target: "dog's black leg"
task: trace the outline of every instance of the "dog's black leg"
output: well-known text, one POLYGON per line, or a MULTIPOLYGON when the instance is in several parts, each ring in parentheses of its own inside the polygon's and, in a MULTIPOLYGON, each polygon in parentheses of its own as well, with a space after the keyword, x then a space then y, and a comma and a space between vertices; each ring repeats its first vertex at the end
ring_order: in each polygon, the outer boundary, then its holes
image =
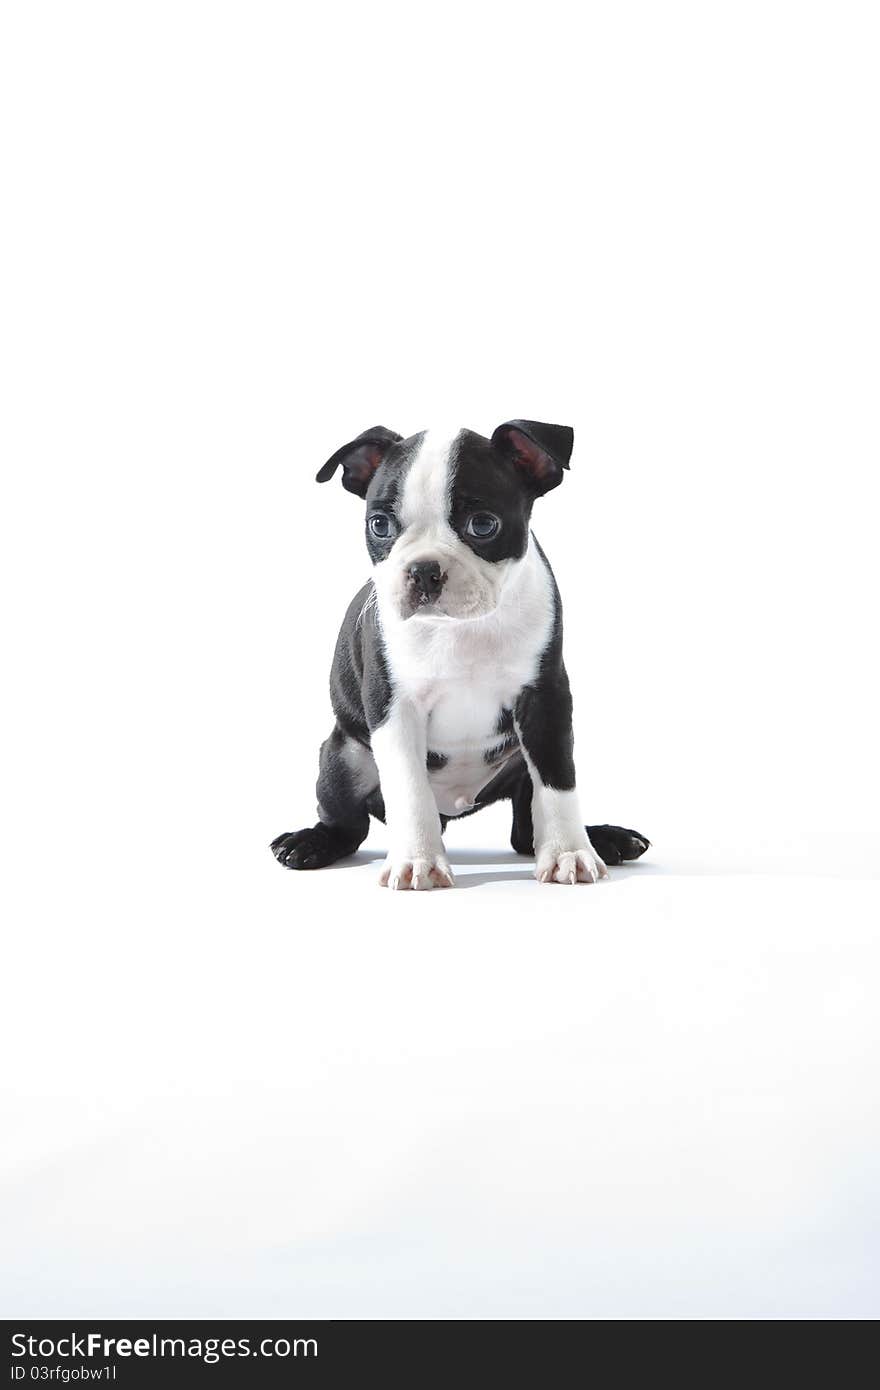
POLYGON ((366 836, 369 828, 368 793, 361 790, 364 780, 369 780, 372 758, 368 750, 351 739, 338 726, 322 746, 317 787, 320 820, 314 826, 281 835, 274 840, 270 847, 278 862, 288 869, 314 869, 324 867, 355 852, 366 836))
POLYGON ((513 818, 511 834, 511 845, 515 852, 528 856, 534 856, 534 841, 532 811, 532 781, 525 767, 512 792, 512 802, 513 818))

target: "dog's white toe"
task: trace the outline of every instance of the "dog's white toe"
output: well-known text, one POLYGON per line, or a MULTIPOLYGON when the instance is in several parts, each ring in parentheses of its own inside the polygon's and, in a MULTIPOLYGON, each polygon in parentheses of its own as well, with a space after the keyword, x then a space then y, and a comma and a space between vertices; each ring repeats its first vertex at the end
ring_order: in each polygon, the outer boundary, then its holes
POLYGON ((379 881, 381 886, 386 886, 396 891, 404 890, 423 891, 437 887, 444 888, 454 886, 454 880, 451 869, 445 856, 440 854, 430 857, 388 857, 381 872, 379 881))
POLYGON ((608 876, 607 868, 601 859, 591 848, 566 851, 549 846, 539 851, 536 863, 535 876, 541 883, 554 882, 573 886, 579 883, 593 883, 608 876))

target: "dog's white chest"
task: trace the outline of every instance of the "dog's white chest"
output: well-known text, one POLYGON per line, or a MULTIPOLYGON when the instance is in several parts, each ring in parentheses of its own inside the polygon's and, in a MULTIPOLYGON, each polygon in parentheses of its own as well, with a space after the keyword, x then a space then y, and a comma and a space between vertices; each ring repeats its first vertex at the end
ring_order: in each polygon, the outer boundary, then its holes
POLYGON ((534 548, 530 547, 515 583, 507 587, 494 613, 475 622, 415 617, 403 623, 383 623, 389 672, 396 697, 420 709, 425 720, 430 784, 440 813, 454 816, 472 805, 478 794, 517 749, 509 728, 500 728, 503 714, 513 710, 522 688, 534 680, 551 633, 554 611, 548 573, 534 548))
POLYGON ((480 790, 487 784, 517 748, 515 738, 500 727, 505 710, 509 710, 510 690, 508 684, 488 681, 464 686, 455 683, 444 689, 433 706, 427 722, 427 737, 429 753, 429 779, 439 811, 447 815, 459 814, 473 805, 480 790))

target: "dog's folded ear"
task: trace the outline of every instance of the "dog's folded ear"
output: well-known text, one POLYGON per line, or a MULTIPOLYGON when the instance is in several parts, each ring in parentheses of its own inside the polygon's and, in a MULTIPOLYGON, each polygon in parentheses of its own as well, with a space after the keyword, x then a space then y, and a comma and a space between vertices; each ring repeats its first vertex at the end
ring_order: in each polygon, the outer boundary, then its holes
POLYGON ((373 476, 393 445, 401 440, 402 436, 381 426, 376 426, 366 431, 340 449, 325 463, 316 476, 316 481, 323 483, 330 479, 341 463, 343 470, 342 480, 344 488, 364 498, 373 476))
POLYGON ((492 444, 511 459, 522 472, 537 495, 541 495, 562 482, 563 470, 568 468, 573 445, 573 431, 571 427, 524 420, 513 420, 500 425, 492 436, 492 444))

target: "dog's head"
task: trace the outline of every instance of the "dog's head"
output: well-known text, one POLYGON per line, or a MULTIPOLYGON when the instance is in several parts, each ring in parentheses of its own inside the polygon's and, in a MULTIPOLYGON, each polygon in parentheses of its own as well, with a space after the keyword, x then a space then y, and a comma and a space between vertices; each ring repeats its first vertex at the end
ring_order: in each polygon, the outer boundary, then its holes
POLYGON ((558 485, 569 463, 573 442, 572 428, 516 419, 498 427, 490 440, 468 430, 440 435, 431 430, 405 438, 382 427, 371 428, 336 452, 317 474, 318 482, 327 482, 341 465, 343 487, 366 499, 366 542, 375 567, 374 582, 384 609, 406 619, 415 616, 472 619, 491 614, 512 571, 526 553, 533 499, 558 485))

